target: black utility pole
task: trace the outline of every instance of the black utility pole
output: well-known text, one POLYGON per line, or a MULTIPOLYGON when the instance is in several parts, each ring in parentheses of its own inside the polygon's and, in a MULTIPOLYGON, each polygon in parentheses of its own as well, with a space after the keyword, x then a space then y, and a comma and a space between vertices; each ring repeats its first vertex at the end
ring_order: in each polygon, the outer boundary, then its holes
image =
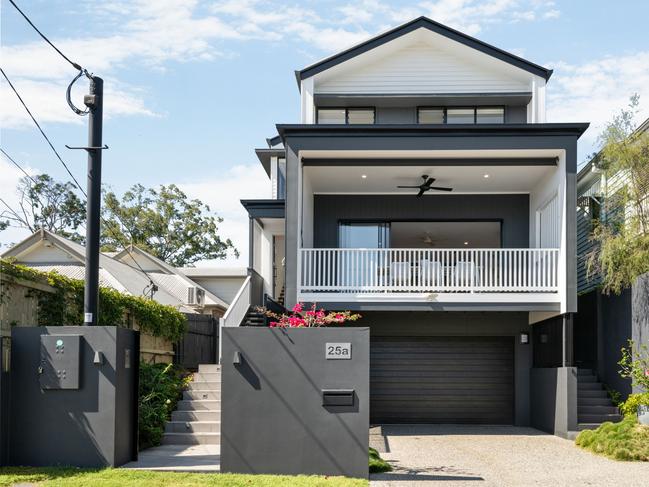
POLYGON ((103 79, 93 76, 90 79, 90 86, 89 95, 84 96, 84 103, 89 109, 89 122, 88 145, 86 149, 88 153, 86 246, 85 268, 84 313, 84 325, 98 325, 99 269, 101 182, 102 148, 103 87, 103 79))

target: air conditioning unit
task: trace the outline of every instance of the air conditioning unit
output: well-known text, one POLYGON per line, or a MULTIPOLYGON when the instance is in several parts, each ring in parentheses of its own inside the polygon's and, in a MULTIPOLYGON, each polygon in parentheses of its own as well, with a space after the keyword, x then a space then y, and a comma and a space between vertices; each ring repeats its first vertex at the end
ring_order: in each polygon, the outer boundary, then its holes
POLYGON ((205 292, 203 289, 195 287, 189 287, 187 290, 187 304, 201 306, 204 304, 205 296, 205 292))

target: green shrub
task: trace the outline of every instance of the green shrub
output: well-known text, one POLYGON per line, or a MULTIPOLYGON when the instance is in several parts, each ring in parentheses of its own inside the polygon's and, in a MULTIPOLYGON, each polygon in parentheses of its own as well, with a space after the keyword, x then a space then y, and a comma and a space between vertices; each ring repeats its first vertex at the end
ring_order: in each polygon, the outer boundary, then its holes
POLYGON ((630 394, 626 401, 619 405, 621 413, 625 416, 637 416, 638 406, 643 405, 649 406, 649 392, 644 392, 646 393, 630 394))
POLYGON ((630 416, 618 423, 605 422, 598 429, 581 431, 576 440, 577 445, 594 453, 603 455, 617 460, 632 461, 649 461, 649 427, 640 425, 634 417, 630 416))
POLYGON ((370 447, 369 450, 369 473, 377 473, 388 472, 392 470, 391 465, 381 458, 377 450, 370 447))
POLYGON ((140 367, 139 402, 139 445, 141 450, 160 444, 164 431, 165 422, 169 420, 172 412, 176 407, 177 402, 182 396, 182 392, 190 381, 192 377, 186 371, 172 364, 148 364, 141 361, 140 367))

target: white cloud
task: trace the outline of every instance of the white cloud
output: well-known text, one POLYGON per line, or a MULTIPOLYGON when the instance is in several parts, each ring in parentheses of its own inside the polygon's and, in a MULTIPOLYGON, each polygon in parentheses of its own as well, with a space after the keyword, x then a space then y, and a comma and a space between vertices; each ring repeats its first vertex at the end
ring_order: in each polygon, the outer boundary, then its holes
POLYGON ((208 205, 213 211, 224 219, 220 226, 219 235, 223 238, 230 238, 241 254, 238 260, 231 254, 226 260, 206 261, 201 263, 202 265, 223 266, 248 266, 248 219, 247 214, 240 202, 241 199, 262 199, 270 197, 270 183, 268 177, 260 164, 233 165, 225 174, 204 179, 199 182, 185 182, 177 185, 190 197, 199 199, 208 205))
POLYGON ((641 109, 637 121, 645 120, 649 115, 649 50, 623 56, 609 57, 587 61, 580 64, 554 63, 555 73, 548 86, 548 120, 556 122, 590 122, 591 126, 580 140, 580 145, 587 154, 596 150, 595 144, 598 135, 606 123, 622 108, 627 106, 631 95, 639 93, 641 109))
MULTIPOLYGON (((146 106, 143 94, 132 87, 120 84, 118 76, 120 69, 135 64, 162 70, 167 62, 209 61, 230 54, 236 47, 231 43, 251 40, 284 41, 312 46, 328 54, 362 41, 377 31, 377 27, 393 26, 421 15, 425 15, 471 34, 479 32, 484 25, 509 21, 553 17, 559 14, 551 0, 424 0, 407 7, 394 7, 389 3, 376 0, 362 0, 358 2, 341 2, 320 15, 313 7, 265 0, 228 0, 211 3, 203 0, 107 0, 99 3, 85 3, 80 6, 100 17, 110 34, 75 38, 53 38, 54 42, 70 57, 107 80, 106 115, 155 115, 146 106), (338 11, 343 15, 331 15, 329 11, 338 11), (116 86, 108 97, 111 86, 116 86)), ((2 49, 3 65, 11 79, 25 92, 25 97, 43 121, 66 123, 80 122, 65 105, 63 98, 64 90, 71 78, 70 67, 52 51, 51 47, 39 40, 20 44, 3 44, 2 49)), ((0 99, 11 108, 0 113, 0 123, 7 127, 23 126, 26 120, 14 104, 9 104, 8 86, 0 86, 0 99)), ((320 57, 322 53, 315 53, 314 58, 320 57)))

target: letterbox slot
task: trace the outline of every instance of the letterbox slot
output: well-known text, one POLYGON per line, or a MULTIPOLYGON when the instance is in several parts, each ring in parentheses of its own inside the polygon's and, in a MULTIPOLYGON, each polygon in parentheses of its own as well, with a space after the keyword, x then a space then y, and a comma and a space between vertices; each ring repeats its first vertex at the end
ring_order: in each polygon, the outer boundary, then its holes
POLYGON ((323 406, 354 406, 354 389, 331 389, 329 390, 322 390, 323 406))

